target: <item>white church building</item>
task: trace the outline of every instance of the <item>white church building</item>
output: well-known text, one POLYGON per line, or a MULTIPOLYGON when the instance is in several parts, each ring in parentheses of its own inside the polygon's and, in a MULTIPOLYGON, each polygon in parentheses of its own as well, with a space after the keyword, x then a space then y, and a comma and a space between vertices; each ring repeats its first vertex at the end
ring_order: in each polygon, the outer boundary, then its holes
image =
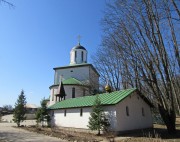
MULTIPOLYGON (((51 112, 51 124, 55 126, 75 128, 88 129, 87 125, 88 125, 90 114, 92 110, 92 107, 96 98, 96 95, 92 95, 99 89, 99 75, 95 68, 94 68, 92 64, 87 63, 87 50, 79 44, 77 46, 73 47, 70 53, 70 64, 67 66, 58 67, 54 68, 55 72, 54 77, 54 84, 48 88, 50 88, 50 96, 49 109, 51 112)), ((130 130, 140 129, 153 127, 152 115, 151 114, 151 104, 135 87, 130 89, 117 91, 108 93, 98 94, 100 100, 104 111, 110 123, 110 128, 112 131, 119 132, 130 130)))

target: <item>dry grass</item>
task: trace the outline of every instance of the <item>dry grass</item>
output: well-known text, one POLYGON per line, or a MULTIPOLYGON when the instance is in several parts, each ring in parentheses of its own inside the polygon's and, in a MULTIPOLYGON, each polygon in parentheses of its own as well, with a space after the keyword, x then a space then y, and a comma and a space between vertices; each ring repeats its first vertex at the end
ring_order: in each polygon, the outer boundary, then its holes
POLYGON ((141 130, 132 132, 127 134, 121 135, 123 137, 131 137, 126 139, 121 140, 117 140, 117 142, 180 142, 180 117, 177 117, 176 120, 176 125, 177 133, 175 134, 168 134, 167 130, 165 126, 166 125, 162 125, 154 124, 154 128, 152 129, 141 130))
MULTIPOLYGON (((113 137, 113 133, 111 136, 109 132, 106 136, 110 135, 109 139, 106 139, 108 141, 115 142, 113 141, 120 142, 180 142, 180 117, 177 117, 176 124, 177 133, 172 135, 168 134, 168 133, 165 126, 163 125, 161 125, 155 124, 153 129, 139 130, 129 132, 118 137, 113 137)), ((91 133, 74 131, 73 129, 71 130, 62 129, 56 128, 56 127, 52 129, 50 128, 38 128, 38 129, 35 127, 24 127, 24 129, 51 136, 57 137, 70 141, 75 141, 79 142, 81 141, 85 142, 102 141, 103 139, 105 140, 105 135, 100 137, 96 136, 96 135, 91 133)))
POLYGON ((94 142, 101 141, 105 138, 98 136, 95 135, 95 134, 84 132, 80 132, 74 131, 74 129, 71 130, 61 129, 57 127, 49 128, 46 127, 42 128, 33 126, 29 127, 20 127, 23 129, 34 132, 50 136, 57 137, 61 139, 73 142, 75 141, 78 142, 94 142))

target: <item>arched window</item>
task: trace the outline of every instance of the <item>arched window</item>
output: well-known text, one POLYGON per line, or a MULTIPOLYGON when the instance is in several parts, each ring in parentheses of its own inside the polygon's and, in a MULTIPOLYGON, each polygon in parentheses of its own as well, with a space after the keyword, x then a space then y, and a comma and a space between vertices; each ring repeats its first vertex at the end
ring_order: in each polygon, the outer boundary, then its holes
POLYGON ((126 115, 129 116, 129 109, 127 105, 126 108, 126 115))
POLYGON ((84 55, 82 50, 81 55, 81 59, 83 63, 84 57, 83 59, 84 55))
POLYGON ((72 91, 72 98, 75 98, 75 88, 73 86, 72 91))
POLYGON ((75 51, 75 62, 77 59, 77 51, 75 51))

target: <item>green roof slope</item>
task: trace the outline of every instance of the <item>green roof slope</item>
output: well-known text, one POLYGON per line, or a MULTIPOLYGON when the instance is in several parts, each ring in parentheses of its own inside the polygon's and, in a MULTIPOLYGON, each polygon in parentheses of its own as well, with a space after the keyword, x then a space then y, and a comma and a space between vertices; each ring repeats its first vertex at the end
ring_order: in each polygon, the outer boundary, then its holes
POLYGON ((70 78, 63 81, 64 86, 65 85, 82 85, 82 83, 78 80, 74 78, 70 78))
MULTIPOLYGON (((49 109, 56 109, 69 108, 84 107, 93 106, 95 100, 97 95, 93 96, 89 96, 81 97, 70 99, 65 100, 57 103, 49 107, 49 109)), ((124 99, 137 89, 133 88, 131 89, 130 89, 118 91, 113 92, 109 93, 98 94, 99 96, 100 101, 101 99, 101 104, 104 105, 112 105, 116 104, 124 99)))

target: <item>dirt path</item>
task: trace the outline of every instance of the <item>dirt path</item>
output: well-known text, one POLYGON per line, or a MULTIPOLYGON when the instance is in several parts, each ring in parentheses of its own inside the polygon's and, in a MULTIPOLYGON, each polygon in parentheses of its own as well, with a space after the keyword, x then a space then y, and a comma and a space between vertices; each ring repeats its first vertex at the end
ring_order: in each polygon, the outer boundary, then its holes
POLYGON ((17 126, 13 123, 0 123, 0 142, 66 142, 57 138, 47 136, 31 132, 16 128, 11 127, 13 126, 17 126))

